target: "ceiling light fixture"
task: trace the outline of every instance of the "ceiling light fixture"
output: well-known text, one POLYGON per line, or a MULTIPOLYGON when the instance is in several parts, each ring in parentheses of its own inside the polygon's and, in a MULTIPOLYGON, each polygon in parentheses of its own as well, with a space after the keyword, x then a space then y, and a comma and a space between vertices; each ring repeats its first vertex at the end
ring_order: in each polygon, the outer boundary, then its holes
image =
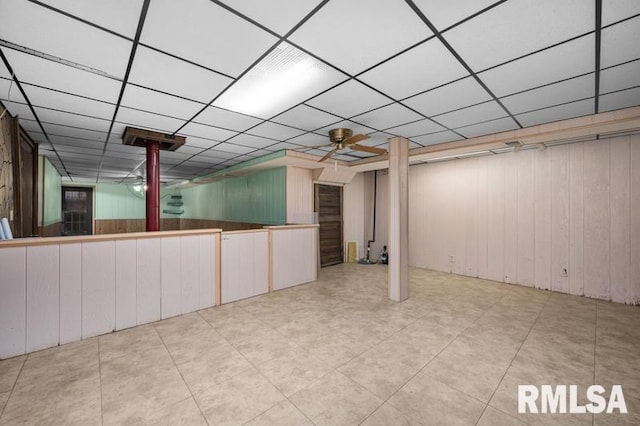
POLYGON ((299 102, 300 94, 304 92, 307 87, 312 86, 315 81, 321 77, 325 65, 317 61, 313 57, 286 43, 282 43, 240 79, 214 103, 215 106, 242 113, 259 117, 267 118, 299 102))

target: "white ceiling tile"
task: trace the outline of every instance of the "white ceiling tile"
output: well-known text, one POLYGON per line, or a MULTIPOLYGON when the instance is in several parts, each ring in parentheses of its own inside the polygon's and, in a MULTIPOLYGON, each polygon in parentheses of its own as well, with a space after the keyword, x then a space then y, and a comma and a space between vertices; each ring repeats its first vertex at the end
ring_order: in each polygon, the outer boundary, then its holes
POLYGON ((16 75, 21 82, 29 83, 70 93, 93 98, 113 103, 117 102, 121 86, 121 82, 57 63, 8 49, 4 51, 16 75))
POLYGON ((273 151, 286 150, 293 150, 298 149, 302 146, 297 144, 286 142, 279 142, 275 144, 268 147, 268 149, 273 151))
MULTIPOLYGON (((375 129, 362 124, 358 124, 351 121, 345 120, 331 125, 317 131, 315 133, 326 135, 325 143, 330 143, 329 139, 328 132, 333 129, 340 128, 346 128, 352 130, 353 134, 367 134, 375 132, 375 129)), ((320 140, 318 144, 324 143, 320 135, 320 140)), ((296 140, 298 139, 292 139, 291 142, 297 143, 296 140)))
POLYGON ((204 149, 209 148, 213 146, 218 144, 219 142, 214 140, 203 138, 192 136, 187 136, 186 143, 184 144, 195 148, 204 149))
POLYGON ((248 147, 257 148, 264 148, 271 145, 277 143, 277 141, 247 134, 240 134, 229 141, 231 143, 248 147))
POLYGON ((602 30, 601 38, 601 67, 607 67, 619 64, 623 62, 640 58, 640 43, 637 41, 640 36, 640 17, 635 18, 602 30))
POLYGON ((263 120, 253 117, 219 108, 212 106, 208 107, 195 118, 194 121, 203 124, 239 131, 243 131, 263 121, 263 120))
POLYGON ((513 119, 509 117, 499 119, 477 124, 456 129, 457 132, 468 138, 491 134, 511 130, 518 129, 519 127, 513 119))
POLYGON ((275 37, 208 0, 191 0, 186 8, 184 3, 171 0, 153 0, 149 8, 141 38, 141 42, 234 77, 241 73, 277 41, 275 37))
POLYGON ((187 120, 193 117, 204 105, 183 99, 128 84, 126 88, 121 102, 121 106, 139 109, 149 112, 187 120))
POLYGON ((297 145, 308 147, 315 147, 323 145, 326 145, 330 143, 328 135, 324 136, 313 133, 308 133, 289 140, 287 142, 293 143, 297 145))
POLYGON ((605 26, 626 18, 640 13, 640 3, 636 0, 604 0, 602 6, 602 25, 605 26))
POLYGON ((204 125, 192 122, 182 128, 179 133, 181 135, 186 135, 189 140, 190 135, 199 138, 209 139, 217 141, 222 141, 228 139, 233 136, 237 134, 237 132, 224 129, 216 127, 204 125))
POLYGON ((402 99, 420 92, 439 86, 467 75, 467 71, 439 40, 435 38, 422 44, 359 76, 361 80, 396 99, 402 99))
POLYGON ((32 105, 42 107, 58 109, 63 111, 112 120, 115 108, 115 104, 93 100, 74 95, 58 92, 52 90, 34 86, 27 84, 23 84, 23 88, 27 94, 32 105))
POLYGON ((593 3, 582 0, 510 0, 459 26, 445 33, 445 37, 452 46, 475 71, 479 71, 565 40, 595 30, 595 8, 593 3))
POLYGON ((303 104, 275 117, 272 121, 292 126, 301 129, 311 131, 331 124, 342 120, 341 118, 331 114, 326 113, 317 109, 308 106, 303 104))
POLYGON ((455 133, 450 131, 445 131, 426 135, 420 136, 412 138, 412 140, 424 146, 432 145, 442 143, 460 140, 463 139, 455 133))
POLYGON ((328 149, 311 149, 313 150, 304 151, 305 154, 313 155, 321 158, 330 150, 328 149))
POLYGON ((48 4, 56 8, 95 24, 103 27, 130 38, 134 38, 137 28, 142 6, 142 0, 111 0, 107 2, 90 2, 74 0, 42 0, 42 3, 48 4))
POLYGON ((212 158, 217 159, 221 161, 226 160, 237 157, 237 153, 228 152, 214 149, 209 149, 203 152, 196 157, 205 159, 210 162, 212 158))
POLYGON ((345 118, 349 118, 359 114, 390 103, 390 99, 371 89, 359 82, 354 80, 350 80, 345 83, 338 86, 306 102, 308 104, 328 112, 345 118))
POLYGON ((209 103, 226 87, 234 80, 227 77, 158 52, 140 45, 136 53, 129 78, 129 82, 205 103, 209 103))
POLYGON ((378 130, 394 127, 418 120, 422 119, 423 117, 415 112, 399 104, 395 103, 355 117, 352 120, 378 130))
POLYGON ((424 93, 414 97, 404 100, 403 103, 428 116, 432 116, 457 109, 489 100, 491 97, 471 76, 464 79, 430 91, 424 93))
POLYGON ((108 132, 111 120, 94 118, 70 113, 37 107, 34 108, 41 122, 54 123, 62 126, 77 127, 106 133, 108 132))
POLYGON ((280 44, 216 100, 213 105, 234 111, 262 118, 270 118, 345 80, 346 76, 286 42, 280 44))
POLYGON ((319 4, 320 0, 271 0, 267 2, 251 0, 224 0, 225 3, 237 11, 270 29, 280 35, 284 35, 290 30, 319 4))
POLYGON ((200 153, 203 149, 203 148, 190 145, 186 143, 179 148, 178 147, 178 151, 182 153, 187 153, 192 155, 195 154, 200 153))
POLYGON ((518 94, 502 98, 501 101, 509 111, 515 114, 542 108, 586 98, 593 97, 595 88, 594 73, 588 75, 553 84, 518 94))
POLYGON ((130 155, 141 156, 142 159, 146 158, 146 150, 144 147, 140 147, 129 145, 124 145, 121 140, 119 141, 110 141, 107 145, 107 150, 120 152, 126 155, 130 155))
POLYGON ((43 126, 45 130, 50 137, 54 135, 66 137, 85 139, 100 141, 105 142, 107 134, 106 132, 90 130, 90 129, 77 128, 42 122, 43 126))
POLYGON ((599 111, 603 112, 640 105, 640 88, 631 89, 617 92, 601 96, 599 97, 599 111))
POLYGON ((435 120, 443 125, 453 129, 464 126, 504 117, 508 115, 495 101, 490 101, 478 105, 462 109, 434 117, 435 120))
POLYGON ((4 0, 3 5, 3 11, 0 15, 0 28, 2 28, 2 38, 16 44, 93 68, 120 78, 124 76, 132 45, 131 42, 87 25, 68 17, 32 3, 16 0, 4 0), (106 56, 103 52, 110 52, 106 56))
POLYGON ((238 155, 245 154, 255 150, 256 148, 237 145, 233 143, 226 142, 220 144, 215 147, 216 150, 222 151, 230 153, 234 153, 238 155))
MULTIPOLYGON (((3 105, 4 105, 12 116, 18 116, 22 120, 35 120, 35 119, 28 105, 24 103, 14 102, 10 101, 2 100, 3 105)), ((36 122, 35 127, 39 130, 36 122)))
POLYGON ((291 40, 343 70, 355 74, 432 35, 428 28, 409 7, 406 3, 394 0, 377 0, 374 7, 365 5, 360 0, 333 0, 327 4, 290 37, 291 40))
POLYGON ((428 119, 424 119, 419 121, 404 125, 392 128, 385 130, 389 133, 396 135, 405 137, 410 138, 414 136, 437 132, 447 130, 439 125, 428 119))
POLYGON ((633 87, 640 84, 640 59, 633 62, 600 71, 600 92, 601 94, 619 90, 633 87))
POLYGON ((116 121, 123 125, 127 125, 139 128, 145 128, 166 133, 172 133, 182 125, 185 124, 183 120, 176 119, 147 112, 121 106, 116 117, 116 121))
POLYGON ((545 123, 587 115, 594 113, 594 99, 588 99, 576 102, 527 113, 517 115, 516 117, 521 124, 526 127, 532 126, 545 123))
POLYGON ((20 103, 26 103, 26 101, 22 95, 16 84, 14 83, 12 79, 0 79, 0 100, 5 101, 12 101, 20 103))
POLYGON ((254 135, 278 140, 283 141, 300 135, 306 132, 305 131, 286 126, 280 124, 269 122, 265 122, 261 124, 248 130, 247 133, 254 135))
POLYGON ((478 12, 496 2, 496 0, 458 0, 454 1, 446 0, 414 0, 414 2, 422 12, 439 30, 443 30, 456 23, 478 12))
POLYGON ((360 145, 378 147, 385 149, 389 148, 387 143, 389 138, 393 137, 393 135, 383 132, 375 132, 368 135, 370 139, 367 139, 358 143, 360 145))
POLYGON ((593 35, 589 35, 507 64, 498 67, 479 74, 478 77, 499 97, 586 73, 594 72, 595 64, 595 44, 593 35))
POLYGON ((62 136, 50 135, 50 139, 53 144, 57 147, 62 145, 76 147, 88 147, 92 149, 98 150, 102 150, 104 147, 104 139, 92 139, 94 140, 86 139, 70 138, 62 136))

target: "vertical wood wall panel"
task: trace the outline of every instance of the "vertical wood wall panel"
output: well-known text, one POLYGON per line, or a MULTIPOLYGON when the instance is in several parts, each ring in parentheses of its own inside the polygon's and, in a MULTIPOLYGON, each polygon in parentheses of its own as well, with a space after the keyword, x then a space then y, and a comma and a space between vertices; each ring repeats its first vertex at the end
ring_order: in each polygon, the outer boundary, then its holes
POLYGON ((537 151, 534 156, 534 269, 534 283, 537 288, 547 289, 551 288, 551 186, 551 149, 546 149, 542 151, 537 151))
POLYGON ((2 295, 0 299, 0 360, 25 353, 26 346, 25 341, 26 324, 25 320, 26 310, 26 249, 22 247, 0 248, 0 270, 3 274, 2 295))
POLYGON ((629 302, 635 304, 640 304, 640 260, 640 227, 640 221, 638 217, 640 210, 640 135, 633 135, 629 137, 631 142, 630 151, 630 169, 631 174, 630 185, 630 211, 632 211, 630 223, 630 280, 628 293, 630 298, 629 302))
POLYGON ((551 250, 551 289, 566 293, 570 292, 568 273, 569 267, 569 228, 570 218, 569 214, 570 202, 569 177, 569 159, 570 145, 564 145, 550 149, 551 153, 551 250))
POLYGON ((487 167, 488 157, 477 158, 478 164, 478 171, 477 175, 478 189, 478 212, 477 216, 478 230, 477 257, 477 262, 478 268, 477 273, 479 278, 488 279, 488 183, 488 171, 487 167))
POLYGON ((370 231, 365 229, 365 217, 371 216, 371 205, 365 202, 365 174, 359 173, 354 177, 350 183, 344 185, 343 192, 343 229, 345 241, 357 241, 358 249, 357 258, 365 257, 366 251, 366 243, 369 237, 370 231))
POLYGON ((535 188, 533 163, 534 157, 528 152, 516 152, 517 162, 517 222, 517 283, 529 286, 534 286, 535 226, 535 188))
POLYGON ((26 297, 26 351, 31 352, 55 346, 59 343, 59 245, 51 246, 32 246, 27 248, 26 279, 27 292, 26 297))
POLYGON ((518 153, 505 154, 504 181, 505 188, 504 191, 504 261, 503 266, 504 276, 503 281, 509 283, 518 283, 518 181, 518 153))
POLYGON ((467 219, 471 205, 469 197, 470 192, 468 186, 467 171, 470 166, 471 160, 464 162, 455 162, 454 181, 454 187, 452 192, 454 207, 451 214, 445 216, 447 229, 449 234, 452 238, 453 244, 453 253, 452 271, 453 273, 465 275, 466 271, 466 255, 467 249, 466 238, 467 240, 466 229, 467 219))
POLYGON ((143 238, 137 240, 137 286, 136 288, 137 300, 136 308, 138 325, 160 320, 161 302, 160 304, 161 292, 161 242, 160 238, 143 238))
POLYGON ((569 166, 569 183, 570 191, 569 198, 570 202, 569 211, 570 222, 569 225, 569 268, 568 273, 570 294, 584 295, 584 272, 583 268, 584 262, 584 153, 584 144, 578 143, 569 146, 570 153, 569 166))
POLYGON ((181 260, 181 242, 181 237, 163 237, 161 240, 161 316, 163 319, 175 316, 181 314, 181 260))
POLYGON ((137 325, 137 316, 136 312, 137 308, 136 281, 137 274, 136 265, 136 240, 133 239, 129 240, 120 240, 115 242, 116 269, 115 282, 115 310, 116 331, 137 325))
POLYGON ((115 327, 115 245, 114 241, 93 242, 82 243, 82 339, 113 331, 115 327))
MULTIPOLYGON (((628 285, 630 277, 630 235, 629 231, 630 217, 630 151, 630 145, 629 136, 612 140, 610 147, 611 156, 610 171, 611 178, 610 193, 611 216, 610 223, 611 246, 610 261, 610 286, 611 290, 610 295, 611 299, 616 302, 629 302, 628 285)), ((640 213, 635 219, 640 222, 640 213)))
POLYGON ((505 257, 505 242, 506 244, 505 231, 506 226, 505 217, 505 187, 506 183, 505 174, 505 162, 506 154, 487 158, 487 272, 487 278, 496 281, 505 281, 504 265, 505 257))
POLYGON ((463 168, 464 183, 465 189, 464 194, 466 202, 466 213, 464 223, 465 257, 464 270, 463 274, 474 277, 478 277, 478 254, 479 210, 479 195, 478 172, 478 166, 479 162, 477 158, 473 158, 468 161, 468 167, 463 168))
POLYGON ((584 149, 584 265, 584 288, 586 296, 604 299, 609 299, 610 249, 610 213, 609 196, 610 174, 610 144, 608 140, 585 142, 584 149))
POLYGON ((60 305, 59 310, 60 314, 59 325, 60 326, 59 343, 62 344, 75 341, 80 340, 82 336, 82 245, 78 243, 60 245, 59 253, 60 263, 59 270, 60 276, 59 280, 60 286, 60 305))
POLYGON ((309 220, 313 217, 314 194, 313 189, 313 170, 290 166, 286 168, 286 223, 290 224, 309 223, 313 223, 309 220))

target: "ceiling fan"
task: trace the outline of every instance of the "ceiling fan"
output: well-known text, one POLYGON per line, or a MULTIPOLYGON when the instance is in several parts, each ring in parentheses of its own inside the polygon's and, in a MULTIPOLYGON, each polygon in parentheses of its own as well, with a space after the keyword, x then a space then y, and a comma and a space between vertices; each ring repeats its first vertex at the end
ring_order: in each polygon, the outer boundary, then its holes
POLYGON ((328 131, 330 142, 331 143, 317 146, 306 147, 302 149, 312 149, 332 146, 334 148, 319 160, 319 162, 324 162, 333 156, 337 151, 348 148, 353 149, 351 150, 366 152, 379 155, 387 153, 385 149, 380 148, 358 145, 358 143, 369 138, 369 136, 364 134, 359 134, 353 135, 352 130, 345 128, 337 128, 328 131))

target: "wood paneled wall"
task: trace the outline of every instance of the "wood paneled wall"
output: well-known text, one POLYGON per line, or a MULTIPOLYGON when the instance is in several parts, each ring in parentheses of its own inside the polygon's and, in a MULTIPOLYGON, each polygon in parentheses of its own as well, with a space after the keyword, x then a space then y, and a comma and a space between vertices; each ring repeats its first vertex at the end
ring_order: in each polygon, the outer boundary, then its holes
MULTIPOLYGON (((260 229, 265 225, 251 223, 196 219, 161 219, 161 231, 180 230, 203 229, 222 229, 226 231, 230 231, 256 229, 260 229)), ((103 220, 95 220, 95 235, 139 232, 145 232, 146 226, 146 219, 105 219, 103 220)))

